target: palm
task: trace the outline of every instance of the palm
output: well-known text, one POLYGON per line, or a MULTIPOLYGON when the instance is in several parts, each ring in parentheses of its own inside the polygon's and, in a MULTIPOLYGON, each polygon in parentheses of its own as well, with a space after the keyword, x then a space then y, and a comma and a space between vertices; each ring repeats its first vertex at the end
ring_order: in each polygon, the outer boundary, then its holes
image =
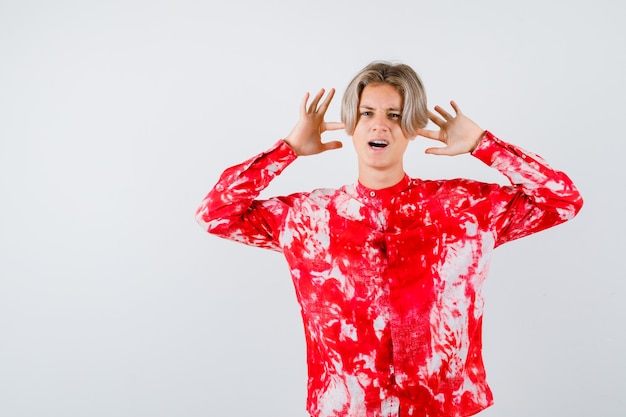
POLYGON ((322 143, 322 133, 328 130, 338 130, 345 126, 341 123, 324 121, 325 113, 334 95, 334 89, 331 89, 326 97, 320 102, 324 94, 324 90, 322 88, 307 107, 309 93, 305 94, 300 107, 300 117, 298 122, 292 130, 285 140, 294 150, 297 155, 314 155, 332 149, 336 149, 342 146, 341 142, 337 141, 333 141, 326 143, 322 143))
POLYGON ((475 148, 482 137, 484 130, 462 113, 460 109, 454 101, 449 102, 456 113, 454 117, 439 106, 435 106, 435 110, 440 114, 438 115, 429 111, 429 119, 441 129, 437 131, 424 129, 418 131, 419 135, 444 143, 445 147, 435 147, 426 149, 426 153, 440 155, 445 155, 452 156, 472 152, 475 148))

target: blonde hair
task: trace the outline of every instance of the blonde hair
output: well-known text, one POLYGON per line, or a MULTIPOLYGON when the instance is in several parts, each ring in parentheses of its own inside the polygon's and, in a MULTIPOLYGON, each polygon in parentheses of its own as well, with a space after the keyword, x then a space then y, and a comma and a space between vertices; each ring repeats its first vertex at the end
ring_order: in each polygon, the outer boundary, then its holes
POLYGON ((418 75, 410 66, 403 64, 395 64, 385 61, 374 61, 361 70, 352 80, 347 87, 342 99, 341 114, 341 119, 345 126, 347 134, 352 135, 358 121, 358 110, 361 94, 366 85, 384 83, 394 86, 403 98, 403 105, 401 127, 406 136, 416 136, 418 128, 424 128, 428 121, 428 114, 426 94, 422 83, 418 75))

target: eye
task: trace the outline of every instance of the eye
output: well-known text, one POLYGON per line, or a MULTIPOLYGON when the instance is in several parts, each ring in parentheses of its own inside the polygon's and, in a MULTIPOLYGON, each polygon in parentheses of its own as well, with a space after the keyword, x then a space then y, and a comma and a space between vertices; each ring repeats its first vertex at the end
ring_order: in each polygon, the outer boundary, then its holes
POLYGON ((372 112, 370 111, 363 111, 359 114, 362 116, 371 116, 372 114, 372 112))
POLYGON ((389 116, 390 118, 395 119, 401 119, 402 115, 398 113, 390 113, 389 116))

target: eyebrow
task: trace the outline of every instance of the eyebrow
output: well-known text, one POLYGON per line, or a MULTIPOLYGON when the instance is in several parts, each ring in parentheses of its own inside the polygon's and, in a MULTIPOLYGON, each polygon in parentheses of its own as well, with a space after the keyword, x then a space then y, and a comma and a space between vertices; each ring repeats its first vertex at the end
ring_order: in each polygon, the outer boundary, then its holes
MULTIPOLYGON (((384 110, 391 111, 401 112, 402 110, 401 108, 391 107, 388 108, 384 110)), ((375 110, 375 108, 365 105, 361 105, 360 104, 359 109, 374 110, 375 110)))

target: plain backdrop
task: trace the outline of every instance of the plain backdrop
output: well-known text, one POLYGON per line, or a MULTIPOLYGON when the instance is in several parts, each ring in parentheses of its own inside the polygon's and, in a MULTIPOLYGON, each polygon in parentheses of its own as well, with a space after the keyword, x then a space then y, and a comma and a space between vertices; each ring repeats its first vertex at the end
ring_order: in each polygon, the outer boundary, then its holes
MULTIPOLYGON (((223 170, 264 150, 288 133, 298 118, 298 107, 305 92, 334 87, 339 91, 327 118, 338 121, 340 97, 349 80, 369 61, 383 59, 410 64, 422 76, 431 106, 456 100, 467 115, 505 140, 542 155, 554 167, 566 171, 582 191, 586 206, 573 221, 497 249, 486 288, 484 351, 488 375, 497 403, 480 416, 626 416, 625 234, 626 230, 624 99, 626 92, 626 35, 620 3, 612 0, 438 1, 257 1, 132 0, 84 1, 0 0, 0 417, 111 417, 282 416, 305 417, 306 373, 304 337, 298 307, 286 265, 279 254, 226 241, 207 234, 195 223, 194 211, 223 170)), ((343 140, 344 149, 296 160, 266 191, 269 196, 351 183, 357 178, 351 139, 342 132, 330 132, 326 138, 343 140)), ((408 175, 425 178, 469 177, 494 183, 505 179, 470 156, 440 157, 423 154, 428 140, 417 139, 405 154, 408 175)))

